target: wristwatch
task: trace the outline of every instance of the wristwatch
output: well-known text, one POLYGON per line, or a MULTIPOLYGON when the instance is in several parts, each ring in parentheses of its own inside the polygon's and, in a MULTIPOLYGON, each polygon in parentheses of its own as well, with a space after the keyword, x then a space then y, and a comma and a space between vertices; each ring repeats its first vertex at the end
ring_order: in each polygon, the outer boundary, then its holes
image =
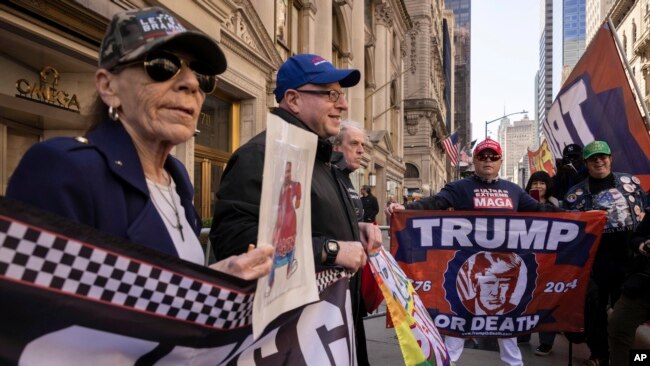
POLYGON ((340 248, 339 243, 335 240, 330 239, 325 242, 325 243, 323 248, 326 254, 326 259, 324 263, 324 264, 328 265, 332 265, 334 264, 340 248))

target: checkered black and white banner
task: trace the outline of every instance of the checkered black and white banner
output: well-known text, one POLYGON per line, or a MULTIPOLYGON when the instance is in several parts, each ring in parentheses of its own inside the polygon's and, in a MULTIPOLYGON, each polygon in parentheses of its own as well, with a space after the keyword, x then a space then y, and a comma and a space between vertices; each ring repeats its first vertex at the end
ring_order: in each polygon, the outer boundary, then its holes
POLYGON ((106 235, 91 229, 24 206, 0 197, 0 355, 0 364, 39 364, 58 365, 81 364, 131 364, 227 364, 234 363, 257 364, 353 364, 354 350, 349 305, 346 275, 336 270, 317 275, 321 301, 284 314, 273 322, 259 339, 253 341, 251 332, 254 283, 246 282, 106 235))

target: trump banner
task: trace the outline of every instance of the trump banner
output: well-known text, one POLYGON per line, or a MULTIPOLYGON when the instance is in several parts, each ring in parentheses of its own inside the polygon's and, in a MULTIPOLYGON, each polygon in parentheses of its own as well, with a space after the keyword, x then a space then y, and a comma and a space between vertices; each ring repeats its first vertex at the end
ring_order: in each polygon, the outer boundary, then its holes
POLYGON ((316 274, 320 300, 284 313, 271 322, 258 339, 252 336, 252 312, 255 284, 139 246, 0 197, 0 336, 0 364, 41 365, 243 365, 356 365, 353 327, 347 273, 334 269, 316 274))
POLYGON ((369 261, 374 277, 382 292, 386 301, 386 306, 396 332, 404 360, 406 366, 416 365, 449 366, 450 362, 446 347, 430 316, 408 278, 400 268, 391 254, 381 248, 377 251, 369 255, 369 261))
POLYGON ((453 211, 407 211, 395 213, 391 226, 391 252, 413 284, 436 326, 444 334, 463 337, 489 336, 509 337, 540 331, 566 331, 577 332, 582 330, 584 302, 591 268, 606 218, 604 212, 566 213, 488 213, 453 211))
POLYGON ((650 136, 634 96, 609 25, 605 22, 596 34, 560 90, 543 123, 542 127, 550 148, 555 158, 561 158, 563 149, 567 145, 574 143, 584 146, 595 140, 603 140, 608 143, 614 156, 612 170, 632 174, 640 179, 645 190, 650 188, 650 136))

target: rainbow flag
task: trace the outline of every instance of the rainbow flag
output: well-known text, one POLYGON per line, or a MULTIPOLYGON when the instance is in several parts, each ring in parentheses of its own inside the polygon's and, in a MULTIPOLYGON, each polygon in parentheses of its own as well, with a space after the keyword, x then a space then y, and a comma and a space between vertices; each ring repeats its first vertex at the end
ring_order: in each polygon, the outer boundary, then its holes
MULTIPOLYGON (((395 329, 404 359, 405 365, 430 365, 434 366, 450 365, 450 359, 442 338, 410 281, 391 254, 380 248, 377 252, 370 254, 370 264, 374 277, 386 300, 387 308, 395 329)), ((424 284, 416 284, 420 287, 424 284)))

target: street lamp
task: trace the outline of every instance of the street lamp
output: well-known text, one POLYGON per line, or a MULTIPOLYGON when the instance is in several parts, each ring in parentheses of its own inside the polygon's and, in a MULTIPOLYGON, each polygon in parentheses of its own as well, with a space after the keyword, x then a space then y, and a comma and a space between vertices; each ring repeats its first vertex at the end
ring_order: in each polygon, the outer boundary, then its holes
POLYGON ((523 110, 519 112, 515 112, 508 114, 506 114, 493 120, 485 122, 485 137, 487 140, 488 134, 487 136, 488 126, 489 124, 495 122, 512 115, 518 114, 522 114, 529 113, 525 110, 523 110))

